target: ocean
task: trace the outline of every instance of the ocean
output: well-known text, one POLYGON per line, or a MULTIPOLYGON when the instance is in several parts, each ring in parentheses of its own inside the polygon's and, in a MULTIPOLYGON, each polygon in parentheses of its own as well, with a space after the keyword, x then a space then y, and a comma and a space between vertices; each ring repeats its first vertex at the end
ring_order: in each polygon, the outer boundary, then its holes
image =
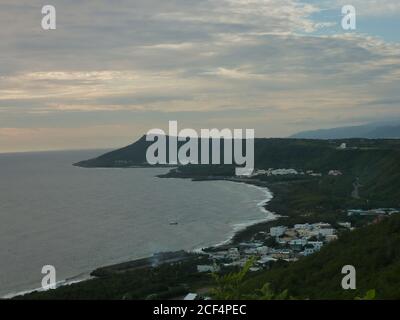
POLYGON ((92 270, 98 267, 149 256, 156 252, 180 250, 192 250, 218 244, 227 240, 240 228, 271 218, 272 214, 262 209, 262 203, 272 197, 268 190, 238 183, 219 181, 195 182, 185 179, 161 179, 154 176, 167 172, 168 169, 151 168, 109 169, 85 169, 72 166, 75 162, 99 155, 101 151, 64 151, 52 152, 0 154, 0 297, 7 297, 20 292, 32 290, 40 287, 42 278, 41 270, 44 265, 52 265, 56 268, 57 282, 73 282, 87 278, 92 270))

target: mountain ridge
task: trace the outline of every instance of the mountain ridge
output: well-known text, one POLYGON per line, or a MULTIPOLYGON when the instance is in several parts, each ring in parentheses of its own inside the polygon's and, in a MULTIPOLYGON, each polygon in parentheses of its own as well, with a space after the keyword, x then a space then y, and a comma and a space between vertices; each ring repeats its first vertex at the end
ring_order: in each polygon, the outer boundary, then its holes
POLYGON ((344 139, 355 138, 378 139, 396 139, 400 138, 400 124, 392 124, 372 123, 364 125, 356 126, 349 126, 332 128, 324 129, 320 129, 300 132, 293 135, 288 138, 305 139, 344 139))

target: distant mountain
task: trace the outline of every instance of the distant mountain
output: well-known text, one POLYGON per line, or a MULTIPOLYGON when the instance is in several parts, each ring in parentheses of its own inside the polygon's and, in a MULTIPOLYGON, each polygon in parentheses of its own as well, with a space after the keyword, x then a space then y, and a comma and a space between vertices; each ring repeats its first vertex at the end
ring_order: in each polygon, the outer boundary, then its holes
POLYGON ((342 127, 336 128, 315 130, 311 131, 304 131, 291 136, 291 138, 302 139, 344 139, 355 138, 378 139, 395 139, 400 138, 400 124, 392 124, 388 125, 374 123, 370 124, 358 126, 342 127))

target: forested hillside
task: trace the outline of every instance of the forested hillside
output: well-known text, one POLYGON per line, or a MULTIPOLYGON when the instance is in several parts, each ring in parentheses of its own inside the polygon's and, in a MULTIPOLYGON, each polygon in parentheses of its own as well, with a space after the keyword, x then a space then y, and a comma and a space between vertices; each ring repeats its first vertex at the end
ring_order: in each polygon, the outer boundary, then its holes
POLYGON ((371 289, 375 289, 377 299, 400 299, 400 216, 393 216, 378 224, 374 224, 342 235, 339 240, 326 246, 319 252, 311 256, 302 259, 295 263, 282 263, 276 264, 269 270, 247 280, 244 286, 244 292, 253 292, 257 289, 261 288, 263 284, 270 283, 276 292, 280 292, 287 289, 290 295, 298 298, 321 299, 352 299, 363 294, 371 289), (344 265, 352 265, 356 268, 357 280, 357 290, 342 290, 341 281, 344 276, 341 271, 344 265))

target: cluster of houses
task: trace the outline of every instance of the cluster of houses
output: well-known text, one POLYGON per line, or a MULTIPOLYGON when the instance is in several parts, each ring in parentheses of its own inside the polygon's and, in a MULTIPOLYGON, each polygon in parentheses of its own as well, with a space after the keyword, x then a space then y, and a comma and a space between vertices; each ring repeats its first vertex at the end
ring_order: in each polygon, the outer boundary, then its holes
MULTIPOLYGON (((213 263, 212 265, 197 265, 197 272, 218 272, 224 267, 243 267, 249 259, 255 258, 256 262, 250 270, 257 271, 268 267, 271 262, 275 262, 279 260, 292 261, 297 261, 300 257, 312 255, 320 250, 326 244, 338 239, 338 229, 344 229, 353 230, 351 222, 341 222, 337 223, 337 229, 328 223, 321 222, 312 224, 308 223, 302 224, 297 224, 292 227, 282 226, 271 227, 269 232, 260 232, 250 241, 241 243, 234 245, 223 246, 213 250, 205 252, 213 263)), ((366 216, 387 217, 396 213, 400 213, 400 209, 390 208, 381 208, 379 209, 366 210, 356 209, 348 210, 348 216, 366 216)))
POLYGON ((253 172, 252 176, 272 176, 291 175, 297 175, 301 173, 294 169, 276 169, 270 168, 266 170, 262 170, 260 169, 253 172))
POLYGON ((352 216, 390 216, 393 214, 400 213, 400 209, 392 208, 380 208, 376 209, 371 209, 367 210, 359 209, 353 209, 347 210, 347 214, 349 217, 352 216))
MULTIPOLYGON (((311 224, 307 223, 305 224, 297 224, 290 228, 286 226, 281 226, 271 227, 269 232, 261 232, 251 241, 238 244, 238 245, 226 247, 216 251, 208 252, 209 258, 214 262, 213 265, 201 265, 197 266, 198 272, 218 272, 223 267, 244 266, 250 258, 255 258, 256 262, 250 271, 257 271, 268 267, 269 263, 280 260, 291 261, 296 261, 303 256, 308 256, 320 250, 324 244, 328 243, 337 239, 337 230, 327 223, 317 223, 311 224)), ((352 229, 351 223, 347 222, 337 224, 342 228, 352 229)))
MULTIPOLYGON (((320 177, 322 176, 322 173, 315 172, 312 170, 307 170, 306 172, 302 171, 299 171, 295 169, 278 169, 270 168, 266 170, 260 169, 255 170, 252 174, 252 177, 263 176, 269 176, 267 177, 274 176, 295 175, 307 175, 311 176, 320 177)), ((342 176, 343 174, 341 171, 337 170, 330 170, 327 175, 334 176, 342 176)))
POLYGON ((341 176, 344 174, 339 170, 330 170, 328 173, 328 175, 333 176, 341 176))
MULTIPOLYGON (((295 257, 302 256, 308 256, 320 250, 324 244, 335 240, 338 238, 336 229, 327 223, 319 223, 311 224, 308 223, 304 224, 296 224, 293 228, 289 228, 282 226, 274 227, 270 229, 270 236, 275 238, 276 242, 281 246, 287 246, 295 257)), ((342 223, 343 227, 351 228, 351 223, 342 223)))
POLYGON ((368 217, 373 218, 372 223, 377 224, 394 214, 396 214, 400 213, 400 209, 392 208, 379 208, 377 209, 371 209, 367 210, 359 209, 353 209, 347 210, 347 213, 348 217, 368 217))

